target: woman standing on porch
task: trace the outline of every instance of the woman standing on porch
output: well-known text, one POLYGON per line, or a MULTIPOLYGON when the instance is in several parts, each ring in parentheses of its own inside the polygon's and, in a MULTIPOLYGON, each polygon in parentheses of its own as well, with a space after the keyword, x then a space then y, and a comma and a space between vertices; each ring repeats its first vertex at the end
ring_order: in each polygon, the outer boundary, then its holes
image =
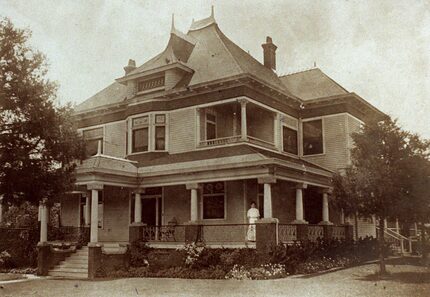
POLYGON ((260 218, 260 214, 258 209, 256 208, 256 204, 255 202, 251 202, 251 207, 248 211, 247 213, 247 217, 249 221, 250 226, 249 224, 247 235, 247 240, 250 241, 255 241, 256 239, 256 228, 255 224, 258 219, 260 218))

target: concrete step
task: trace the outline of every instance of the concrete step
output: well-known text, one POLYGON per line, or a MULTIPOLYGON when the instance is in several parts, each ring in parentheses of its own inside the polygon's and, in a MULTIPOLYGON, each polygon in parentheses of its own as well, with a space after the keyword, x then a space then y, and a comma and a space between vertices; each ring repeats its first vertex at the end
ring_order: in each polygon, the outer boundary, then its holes
POLYGON ((67 258, 66 259, 66 260, 71 259, 88 259, 88 255, 73 255, 67 258))
POLYGON ((49 272, 59 272, 76 273, 88 273, 88 270, 84 268, 66 268, 56 267, 53 269, 49 270, 49 272))
POLYGON ((61 265, 65 263, 78 264, 83 264, 81 265, 88 264, 88 259, 67 259, 66 261, 62 261, 58 264, 61 265))
POLYGON ((55 271, 49 271, 48 275, 51 276, 65 278, 70 278, 83 279, 87 279, 88 277, 88 273, 77 272, 73 272, 55 271))
POLYGON ((71 269, 88 269, 88 264, 86 263, 69 263, 67 262, 56 266, 55 268, 64 269, 62 268, 71 269))

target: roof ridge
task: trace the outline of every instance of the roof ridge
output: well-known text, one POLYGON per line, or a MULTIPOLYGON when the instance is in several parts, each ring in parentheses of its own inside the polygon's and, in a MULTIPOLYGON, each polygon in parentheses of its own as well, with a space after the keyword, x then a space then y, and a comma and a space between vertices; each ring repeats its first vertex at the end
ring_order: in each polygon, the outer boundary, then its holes
POLYGON ((222 45, 228 54, 230 55, 238 69, 242 72, 246 72, 240 65, 240 64, 235 57, 228 48, 226 44, 224 42, 221 35, 218 33, 220 33, 225 36, 219 28, 217 24, 215 22, 215 33, 220 41, 222 45))
POLYGON ((323 73, 321 69, 318 67, 314 67, 310 68, 306 68, 302 70, 288 73, 280 76, 278 77, 284 77, 297 74, 310 71, 315 70, 319 70, 323 73))

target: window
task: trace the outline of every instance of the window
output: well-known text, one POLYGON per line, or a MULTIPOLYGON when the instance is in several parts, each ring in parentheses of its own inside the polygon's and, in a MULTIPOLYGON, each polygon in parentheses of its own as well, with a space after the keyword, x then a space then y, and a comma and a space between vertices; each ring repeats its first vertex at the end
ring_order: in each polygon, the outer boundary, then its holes
POLYGON ((297 135, 297 131, 293 129, 283 126, 283 150, 286 152, 297 155, 298 154, 297 135))
POLYGON ((160 77, 149 79, 143 80, 138 82, 138 92, 143 91, 145 91, 157 88, 164 86, 165 83, 165 79, 163 75, 162 77, 160 77))
POLYGON ((166 116, 164 115, 155 115, 155 150, 165 150, 165 135, 166 127, 165 129, 166 120, 166 116))
POLYGON ((258 184, 258 188, 257 203, 257 208, 259 209, 260 217, 260 218, 264 218, 264 184, 258 184))
POLYGON ((104 198, 103 191, 98 191, 98 228, 103 228, 103 224, 104 220, 103 220, 104 202, 104 198))
POLYGON ((206 140, 215 139, 217 138, 216 127, 216 114, 206 113, 206 140))
POLYGON ((93 156, 97 154, 98 150, 98 146, 99 140, 101 143, 101 153, 103 153, 103 128, 97 128, 95 129, 91 129, 83 131, 83 135, 85 142, 85 146, 86 156, 93 156))
POLYGON ((203 186, 203 209, 202 213, 203 219, 225 219, 225 186, 224 182, 216 182, 214 183, 205 183, 203 186))
POLYGON ((145 117, 134 118, 132 121, 132 152, 139 152, 148 151, 149 145, 149 141, 148 143, 149 137, 149 120, 148 116, 143 116, 145 117))
POLYGON ((323 141, 322 124, 322 120, 320 119, 311 121, 303 122, 303 155, 323 154, 323 141))

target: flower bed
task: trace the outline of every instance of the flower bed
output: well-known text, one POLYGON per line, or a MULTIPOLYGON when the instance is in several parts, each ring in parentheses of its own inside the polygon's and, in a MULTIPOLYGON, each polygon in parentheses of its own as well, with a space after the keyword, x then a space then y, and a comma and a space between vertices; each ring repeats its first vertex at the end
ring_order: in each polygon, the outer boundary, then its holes
POLYGON ((199 244, 188 244, 184 248, 176 250, 160 250, 149 248, 143 243, 133 243, 129 250, 131 267, 127 270, 114 271, 106 277, 159 277, 201 279, 234 279, 238 280, 253 279, 268 279, 281 278, 294 274, 308 274, 322 271, 337 267, 346 267, 355 265, 361 262, 376 258, 377 245, 376 240, 366 239, 355 242, 346 242, 334 241, 326 242, 322 241, 315 243, 308 242, 284 246, 274 246, 270 252, 263 253, 253 249, 211 249, 199 244))

